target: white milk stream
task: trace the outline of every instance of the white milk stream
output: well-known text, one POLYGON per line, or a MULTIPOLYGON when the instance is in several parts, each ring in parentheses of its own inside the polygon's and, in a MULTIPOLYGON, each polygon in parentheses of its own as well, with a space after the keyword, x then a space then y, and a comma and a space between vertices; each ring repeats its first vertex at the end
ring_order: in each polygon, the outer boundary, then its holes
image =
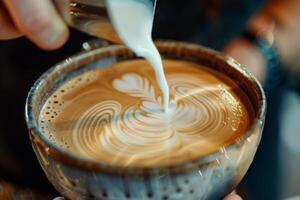
POLYGON ((113 24, 119 36, 126 45, 137 55, 145 58, 152 66, 155 72, 158 83, 161 90, 163 94, 163 107, 165 112, 168 111, 169 97, 169 89, 164 72, 161 56, 156 48, 152 39, 152 30, 154 18, 155 6, 149 1, 145 0, 141 1, 137 0, 107 0, 110 16, 113 24))

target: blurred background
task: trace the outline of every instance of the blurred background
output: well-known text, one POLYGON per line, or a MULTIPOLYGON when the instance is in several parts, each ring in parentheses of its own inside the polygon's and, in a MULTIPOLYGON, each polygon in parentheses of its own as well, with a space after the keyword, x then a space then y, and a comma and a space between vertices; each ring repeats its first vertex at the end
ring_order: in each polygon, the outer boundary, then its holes
MULTIPOLYGON (((58 50, 50 52, 43 51, 39 49, 24 38, 8 41, 0 41, 0 103, 1 107, 0 124, 0 197, 8 197, 10 192, 18 194, 18 199, 50 199, 57 194, 47 180, 36 159, 29 140, 24 117, 24 108, 27 93, 34 82, 43 72, 53 65, 62 60, 81 51, 82 43, 93 38, 72 29, 70 39, 64 47, 58 50)), ((276 89, 268 94, 268 111, 266 123, 261 143, 254 161, 243 181, 237 189, 244 199, 283 199, 291 196, 300 195, 300 80, 297 76, 292 77, 284 73, 282 81, 276 89)), ((253 1, 227 0, 190 0, 190 3, 177 0, 158 1, 157 10, 157 16, 154 27, 154 37, 159 38, 195 42, 221 51, 230 41, 243 32, 250 18, 258 12, 266 2, 262 0, 253 1)))

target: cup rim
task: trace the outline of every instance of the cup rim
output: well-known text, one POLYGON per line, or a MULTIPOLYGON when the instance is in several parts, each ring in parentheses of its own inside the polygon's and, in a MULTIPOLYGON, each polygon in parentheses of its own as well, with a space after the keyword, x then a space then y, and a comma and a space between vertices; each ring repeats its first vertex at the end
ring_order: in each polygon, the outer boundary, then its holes
MULTIPOLYGON (((31 88, 26 99, 25 112, 25 117, 31 141, 41 148, 52 158, 75 167, 82 168, 93 171, 104 171, 107 173, 138 174, 142 173, 142 174, 160 171, 168 171, 168 173, 177 173, 182 171, 183 169, 188 170, 194 165, 190 164, 195 162, 204 164, 210 162, 212 158, 218 157, 220 155, 225 153, 223 152, 236 147, 244 142, 254 134, 258 126, 263 128, 266 112, 266 97, 263 88, 257 79, 244 67, 232 58, 222 53, 197 44, 174 41, 164 41, 157 41, 156 45, 160 48, 173 45, 188 49, 198 50, 208 54, 215 55, 216 59, 222 60, 228 64, 252 82, 261 98, 259 101, 257 114, 247 132, 233 142, 222 148, 222 150, 217 150, 205 156, 199 157, 195 160, 188 160, 174 165, 158 166, 129 166, 125 167, 112 165, 104 162, 94 160, 77 155, 67 151, 51 142, 41 133, 35 120, 33 112, 34 98, 37 94, 38 90, 44 79, 56 71, 70 66, 70 62, 75 63, 88 58, 93 58, 89 62, 95 61, 93 56, 98 55, 102 53, 120 50, 124 50, 128 51, 128 48, 122 45, 112 45, 79 53, 66 59, 63 61, 53 66, 45 72, 39 77, 31 88)), ((258 133, 260 138, 262 133, 258 133)))

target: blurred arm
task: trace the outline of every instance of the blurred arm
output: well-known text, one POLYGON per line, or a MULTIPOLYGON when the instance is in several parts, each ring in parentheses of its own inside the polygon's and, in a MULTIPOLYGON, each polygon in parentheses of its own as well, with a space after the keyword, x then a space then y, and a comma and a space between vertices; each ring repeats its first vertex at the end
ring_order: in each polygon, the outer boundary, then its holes
MULTIPOLYGON (((248 29, 255 33, 258 33, 262 31, 268 31, 265 29, 273 29, 272 31, 274 35, 277 48, 282 62, 285 68, 289 70, 300 72, 300 4, 300 0, 270 0, 263 10, 260 12, 250 21, 248 29)), ((242 37, 238 37, 229 44, 224 50, 228 54, 236 59, 244 65, 249 68, 252 73, 262 82, 265 80, 266 72, 266 61, 254 45, 242 37)))
POLYGON ((275 41, 278 49, 281 60, 287 69, 300 72, 300 19, 300 0, 271 0, 269 4, 251 21, 249 28, 257 32, 258 32, 271 26, 269 25, 274 22, 275 27, 274 28, 275 41))

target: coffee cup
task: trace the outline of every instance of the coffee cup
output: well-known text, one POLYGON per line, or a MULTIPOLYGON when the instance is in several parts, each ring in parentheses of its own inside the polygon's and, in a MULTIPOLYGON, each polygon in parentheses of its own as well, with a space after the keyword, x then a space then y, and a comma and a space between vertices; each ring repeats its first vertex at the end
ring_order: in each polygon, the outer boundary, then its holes
POLYGON ((161 166, 119 166, 108 163, 94 161, 68 151, 52 142, 42 132, 39 122, 39 115, 46 101, 60 86, 71 78, 81 73, 99 68, 108 67, 116 63, 137 58, 129 49, 121 45, 114 45, 85 52, 67 59, 48 70, 39 78, 29 92, 26 104, 26 119, 32 146, 41 165, 49 180, 62 195, 69 199, 106 199, 110 200, 133 199, 218 199, 230 193, 239 183, 247 171, 252 161, 260 141, 265 118, 266 106, 266 101, 263 89, 257 80, 243 67, 233 59, 220 53, 198 45, 189 43, 160 41, 156 44, 163 58, 188 61, 203 65, 224 75, 236 83, 248 97, 254 110, 254 115, 249 128, 244 134, 233 142, 213 152, 195 159, 173 165, 161 166))

